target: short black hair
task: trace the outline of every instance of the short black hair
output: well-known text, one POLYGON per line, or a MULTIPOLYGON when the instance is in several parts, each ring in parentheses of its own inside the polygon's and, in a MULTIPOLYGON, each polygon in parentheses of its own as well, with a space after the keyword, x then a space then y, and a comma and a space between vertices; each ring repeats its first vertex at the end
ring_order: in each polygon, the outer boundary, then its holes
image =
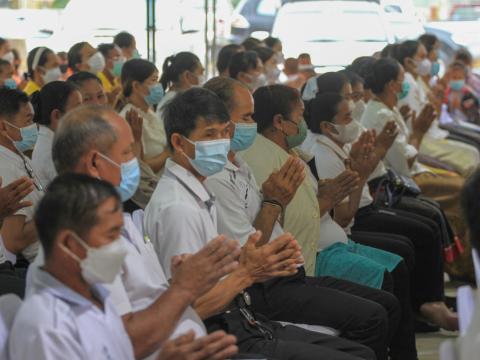
POLYGON ((130 47, 135 39, 133 35, 127 32, 124 31, 119 33, 114 37, 113 43, 122 48, 126 48, 130 47))
POLYGON ((365 80, 365 84, 367 89, 371 89, 373 93, 377 95, 382 93, 384 91, 385 87, 390 81, 394 81, 397 79, 400 72, 400 66, 399 62, 394 59, 390 58, 386 58, 377 60, 372 66, 370 71, 365 80))
POLYGON ((269 60, 275 55, 275 53, 271 48, 262 46, 258 46, 253 49, 253 51, 255 51, 262 62, 264 64, 269 60))
POLYGON ((240 52, 233 55, 230 61, 229 68, 229 76, 236 79, 239 73, 242 72, 246 73, 250 70, 257 68, 258 64, 258 54, 254 51, 246 51, 244 52, 240 52))
POLYGON ((257 124, 257 129, 259 133, 271 127, 273 123, 273 119, 275 115, 279 114, 286 118, 289 118, 295 106, 301 99, 299 91, 293 88, 283 85, 271 85, 258 88, 253 94, 254 102, 254 111, 253 118, 257 124))
POLYGON ((98 77, 98 76, 92 73, 84 71, 81 71, 71 75, 67 80, 67 82, 69 82, 73 84, 77 89, 83 86, 84 83, 89 80, 94 80, 96 81, 103 86, 101 81, 98 77))
POLYGON ((317 77, 317 81, 316 79, 318 89, 317 94, 319 94, 331 92, 340 94, 343 88, 349 81, 345 74, 341 72, 327 72, 317 77))
POLYGON ((404 65, 407 58, 413 58, 417 52, 420 45, 420 42, 415 40, 408 40, 404 42, 395 46, 392 50, 392 52, 391 57, 395 58, 400 64, 404 65))
POLYGON ((23 105, 29 102, 29 98, 24 92, 17 89, 0 88, 0 117, 11 118, 15 116, 20 110, 21 105, 23 105))
POLYGON ((33 63, 36 57, 40 54, 38 58, 38 62, 35 66, 43 66, 47 63, 49 54, 54 54, 54 53, 51 49, 44 47, 36 47, 29 52, 27 58, 27 63, 28 77, 33 78, 34 71, 35 69, 33 68, 34 64, 33 63))
POLYGON ((115 49, 115 44, 111 43, 105 43, 98 45, 97 50, 103 55, 105 59, 109 56, 109 52, 115 49))
POLYGON ((82 56, 81 52, 84 47, 89 43, 86 42, 81 42, 74 44, 69 50, 67 55, 68 57, 68 64, 72 71, 77 72, 78 72, 78 70, 77 65, 82 63, 82 56))
POLYGON ((80 174, 69 173, 57 176, 48 187, 45 195, 40 202, 35 213, 34 219, 37 231, 47 259, 51 254, 56 237, 60 231, 68 229, 76 233, 79 237, 83 237, 98 223, 97 210, 106 200, 113 198, 119 210, 122 206, 120 196, 114 187, 107 182, 86 175, 80 174))
POLYGON ((122 66, 121 79, 123 94, 125 97, 129 97, 131 94, 133 89, 132 86, 133 81, 137 81, 141 83, 147 79, 156 71, 158 71, 156 66, 151 62, 147 60, 143 59, 130 59, 122 66))
POLYGON ((474 249, 480 252, 480 169, 477 169, 474 174, 467 179, 461 194, 461 204, 464 214, 465 219, 470 231, 470 240, 474 249))
POLYGON ((264 39, 263 42, 268 48, 272 49, 276 44, 281 43, 281 40, 279 38, 273 37, 272 38, 271 36, 264 39))
POLYGON ((194 54, 190 52, 180 52, 175 55, 167 57, 164 61, 162 68, 162 75, 160 79, 160 82, 165 91, 168 88, 169 84, 179 81, 180 76, 186 71, 194 72, 200 64, 199 58, 194 54))
POLYGON ((31 102, 35 110, 34 121, 39 124, 49 126, 51 123, 51 113, 56 109, 60 110, 63 113, 65 113, 65 108, 69 98, 72 93, 77 90, 76 86, 71 82, 59 81, 53 81, 43 86, 41 90, 36 92, 31 95, 31 102))
POLYGON ((334 119, 338 112, 338 105, 345 99, 338 93, 328 93, 319 94, 313 99, 309 101, 308 106, 309 110, 308 111, 309 116, 306 119, 309 128, 312 132, 317 134, 321 134, 320 124, 325 121, 332 123, 334 119))
POLYGON ((462 61, 463 63, 470 64, 473 62, 473 57, 471 53, 468 49, 462 47, 458 50, 456 52, 454 58, 454 60, 462 61))
POLYGON ((183 136, 188 137, 195 128, 198 120, 202 119, 210 123, 226 123, 231 119, 227 108, 224 102, 215 94, 209 90, 201 88, 192 88, 177 95, 163 107, 164 124, 169 148, 173 149, 171 141, 172 134, 177 133, 183 136))
POLYGON ((218 72, 219 72, 220 74, 229 69, 228 68, 230 63, 230 61, 234 54, 241 51, 244 48, 240 45, 236 44, 228 44, 228 45, 223 46, 218 55, 216 64, 218 72))
POLYGON ((261 41, 255 38, 251 37, 249 37, 243 41, 241 45, 245 48, 246 51, 249 51, 256 47, 261 45, 261 41))
POLYGON ((426 48, 427 52, 429 53, 434 49, 435 45, 438 41, 438 39, 436 35, 430 33, 426 33, 426 34, 421 35, 418 39, 419 42, 423 44, 426 48))

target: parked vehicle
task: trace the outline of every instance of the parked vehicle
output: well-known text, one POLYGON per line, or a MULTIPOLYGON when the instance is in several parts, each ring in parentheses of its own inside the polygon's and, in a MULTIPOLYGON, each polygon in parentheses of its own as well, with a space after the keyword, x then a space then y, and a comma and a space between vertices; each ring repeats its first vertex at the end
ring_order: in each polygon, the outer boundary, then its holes
POLYGON ((394 42, 394 37, 379 5, 373 2, 355 1, 304 1, 285 4, 278 13, 272 30, 273 35, 282 39, 284 53, 286 57, 297 56, 301 53, 305 52, 310 54, 314 66, 328 69, 346 66, 359 56, 371 55, 381 50, 388 44, 394 42))

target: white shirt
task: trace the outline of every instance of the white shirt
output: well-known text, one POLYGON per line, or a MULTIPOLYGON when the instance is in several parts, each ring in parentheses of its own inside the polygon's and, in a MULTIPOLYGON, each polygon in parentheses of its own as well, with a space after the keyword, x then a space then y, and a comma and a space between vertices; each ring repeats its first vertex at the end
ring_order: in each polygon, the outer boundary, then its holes
MULTIPOLYGON (((235 161, 238 166, 229 161, 221 172, 209 177, 205 181, 205 185, 208 190, 214 194, 217 200, 216 205, 218 212, 218 229, 219 233, 224 234, 231 238, 239 241, 242 246, 247 242, 248 236, 257 230, 252 225, 261 209, 262 201, 262 197, 254 177, 248 165, 237 155, 235 161)), ((275 239, 284 232, 277 220, 274 225, 270 239, 275 239)))
MULTIPOLYGON (((25 156, 21 156, 5 147, 0 145, 0 176, 2 179, 2 187, 3 187, 22 177, 34 178, 35 183, 41 185, 38 177, 33 170, 32 164, 29 158, 25 156)), ((25 222, 31 221, 34 215, 35 209, 43 195, 43 191, 34 186, 34 190, 30 194, 26 196, 24 200, 32 202, 33 206, 27 207, 19 210, 14 214, 25 216, 25 222)), ((38 252, 39 246, 38 240, 23 250, 22 253, 29 262, 33 261, 38 252)))
POLYGON ((158 184, 145 210, 145 218, 144 223, 146 233, 153 243, 158 257, 167 277, 171 276, 170 266, 172 257, 181 254, 198 252, 209 241, 218 235, 217 228, 217 218, 215 206, 215 199, 195 176, 183 167, 168 159, 165 166, 165 171, 158 184))
POLYGON ((175 97, 178 93, 179 92, 175 91, 169 90, 164 96, 160 102, 157 106, 156 112, 156 116, 160 119, 161 119, 162 123, 164 122, 163 113, 163 107, 175 97))
POLYGON ((361 123, 368 129, 375 129, 378 135, 382 131, 386 123, 393 120, 397 126, 398 130, 398 134, 394 142, 388 151, 385 157, 385 165, 392 168, 401 175, 410 177, 417 174, 429 171, 415 160, 411 168, 408 164, 408 160, 417 156, 418 152, 416 148, 408 143, 410 136, 410 132, 401 115, 397 108, 391 109, 381 102, 371 99, 368 103, 362 118, 361 123))
POLYGON ((318 252, 322 251, 329 246, 338 242, 347 243, 348 239, 347 235, 344 229, 337 223, 333 219, 328 212, 322 216, 321 220, 320 233, 320 237, 318 243, 318 252))
POLYGON ((127 104, 120 113, 120 116, 125 117, 127 112, 133 108, 143 119, 142 145, 143 147, 144 155, 146 159, 153 158, 161 154, 164 150, 167 144, 163 120, 158 117, 154 111, 150 108, 145 112, 131 104, 127 104))
MULTIPOLYGON (((167 290, 169 286, 152 244, 148 239, 143 237, 134 224, 130 214, 124 213, 124 224, 120 238, 128 252, 120 273, 112 284, 104 284, 105 288, 110 292, 110 299, 120 316, 146 309, 154 302, 167 290)), ((171 336, 173 338, 192 329, 197 337, 205 336, 207 332, 202 321, 192 308, 188 307, 183 314, 171 336)), ((29 267, 27 281, 27 297, 30 297, 35 290, 35 278, 44 262, 44 258, 42 248, 34 263, 29 267)), ((151 355, 147 359, 157 359, 159 351, 151 355)))
POLYGON ((37 141, 32 154, 32 162, 33 168, 44 188, 46 188, 57 175, 57 172, 54 165, 52 157, 52 149, 54 137, 54 132, 46 126, 40 124, 40 127, 37 141))
POLYGON ((108 297, 108 291, 101 286, 97 286, 92 288, 98 299, 104 305, 104 311, 85 298, 71 289, 43 270, 39 270, 34 278, 35 292, 25 300, 16 316, 11 332, 9 342, 10 359, 21 360, 87 359, 110 360, 134 359, 133 349, 120 317, 108 297))

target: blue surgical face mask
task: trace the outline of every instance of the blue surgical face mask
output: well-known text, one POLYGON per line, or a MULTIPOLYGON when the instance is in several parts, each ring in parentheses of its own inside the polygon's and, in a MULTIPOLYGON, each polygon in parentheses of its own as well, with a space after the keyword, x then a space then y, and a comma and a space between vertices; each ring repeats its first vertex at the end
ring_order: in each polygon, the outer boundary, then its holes
POLYGON ((398 93, 397 92, 397 96, 398 100, 401 100, 407 97, 410 90, 410 85, 408 82, 404 81, 402 84, 402 91, 398 93))
POLYGON ((433 62, 432 63, 430 74, 432 76, 437 76, 439 74, 440 68, 440 63, 437 61, 433 62))
POLYGON ((19 130, 21 135, 22 139, 21 141, 13 141, 14 145, 18 151, 23 152, 33 149, 36 143, 38 136, 38 129, 37 124, 32 124, 28 126, 20 128, 8 122, 5 123, 10 126, 19 130))
POLYGON ((215 174, 223 170, 228 160, 228 153, 230 149, 230 139, 224 139, 208 141, 201 141, 193 142, 185 137, 186 140, 195 146, 195 158, 191 159, 185 154, 193 168, 202 176, 207 177, 215 174))
POLYGON ((453 80, 451 81, 450 81, 449 85, 452 91, 461 91, 465 84, 465 80, 453 80))
POLYGON ((242 151, 248 149, 253 143, 256 137, 257 133, 257 123, 236 123, 235 126, 234 134, 231 140, 230 148, 234 152, 242 151))
POLYGON ((120 195, 123 202, 127 201, 134 195, 138 188, 140 181, 140 169, 138 161, 136 157, 129 161, 124 163, 119 164, 114 161, 107 156, 103 154, 99 153, 103 158, 111 163, 116 166, 120 168, 121 174, 121 180, 120 185, 116 187, 116 189, 120 195))
POLYGON ((119 78, 121 76, 121 72, 124 64, 125 62, 125 58, 121 57, 120 58, 114 61, 114 65, 112 71, 112 75, 119 78))
POLYGON ((149 94, 144 97, 144 98, 148 105, 153 106, 153 105, 157 105, 162 99, 164 95, 164 90, 161 84, 157 83, 152 85, 149 88, 149 94))
POLYGON ((135 49, 132 54, 132 58, 135 59, 141 58, 141 56, 138 50, 136 49, 135 49))
POLYGON ((17 87, 17 85, 14 79, 10 78, 9 78, 5 80, 4 81, 4 85, 3 83, 4 88, 11 89, 16 89, 17 87))

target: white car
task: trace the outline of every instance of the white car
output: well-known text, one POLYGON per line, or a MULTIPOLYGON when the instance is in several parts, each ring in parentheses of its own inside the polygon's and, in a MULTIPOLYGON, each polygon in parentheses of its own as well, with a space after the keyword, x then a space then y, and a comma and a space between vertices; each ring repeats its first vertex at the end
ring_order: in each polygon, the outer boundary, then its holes
POLYGON ((278 37, 282 40, 283 50, 286 57, 296 57, 301 53, 310 53, 313 65, 320 68, 324 71, 337 69, 348 65, 356 58, 362 56, 368 56, 382 50, 386 45, 394 42, 395 38, 379 4, 371 2, 355 1, 304 1, 300 2, 288 3, 281 8, 276 18, 272 32, 273 36, 278 37))

